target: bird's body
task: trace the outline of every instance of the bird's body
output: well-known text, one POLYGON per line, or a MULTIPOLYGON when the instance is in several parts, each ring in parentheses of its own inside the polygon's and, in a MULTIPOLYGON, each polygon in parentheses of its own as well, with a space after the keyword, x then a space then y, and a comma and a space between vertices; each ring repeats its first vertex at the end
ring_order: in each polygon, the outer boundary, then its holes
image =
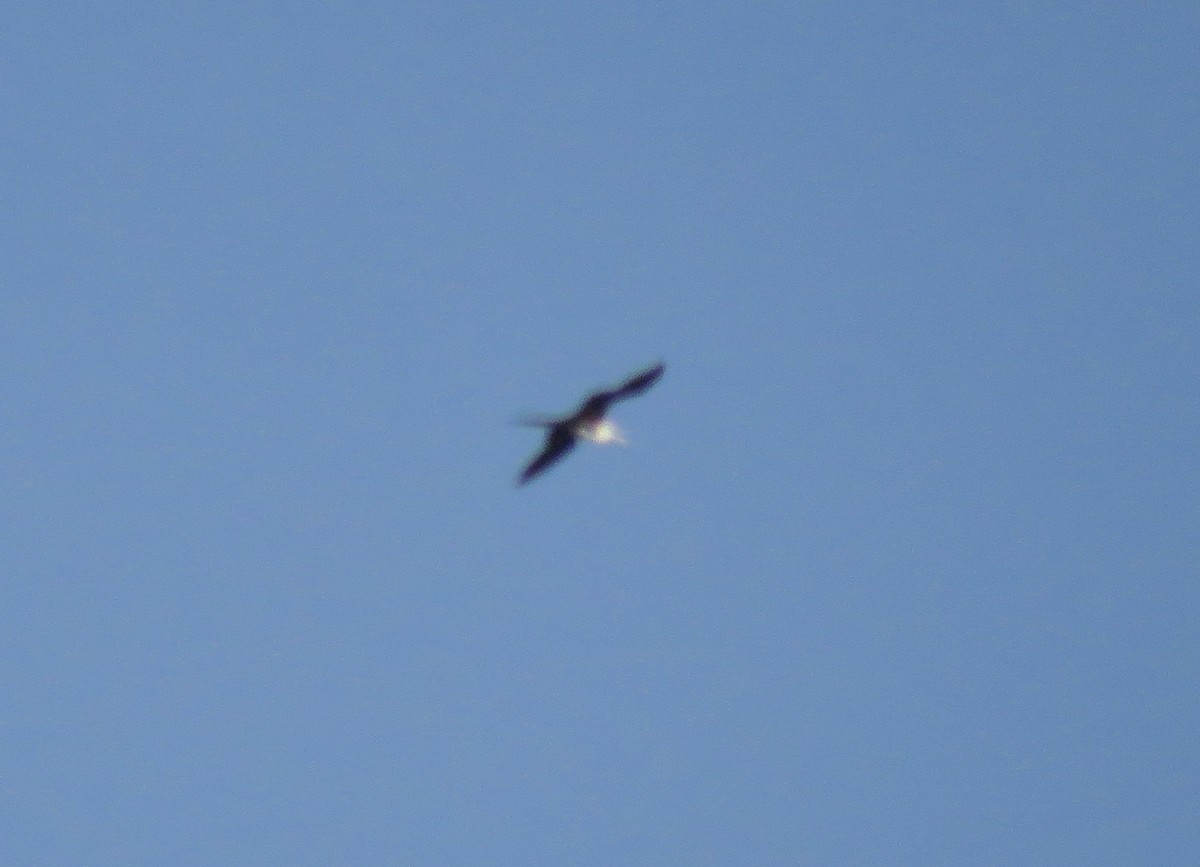
POLYGON ((592 423, 586 422, 578 424, 571 429, 577 437, 587 439, 592 442, 603 445, 615 442, 622 445, 627 443, 620 430, 615 423, 607 419, 592 423))
POLYGON ((567 454, 581 438, 600 444, 616 443, 625 444, 625 440, 616 424, 605 417, 610 404, 641 393, 655 383, 666 369, 662 362, 634 376, 616 388, 597 392, 589 396, 574 414, 559 418, 541 418, 529 420, 524 423, 547 428, 546 440, 542 449, 525 468, 518 480, 519 485, 525 484, 567 454))

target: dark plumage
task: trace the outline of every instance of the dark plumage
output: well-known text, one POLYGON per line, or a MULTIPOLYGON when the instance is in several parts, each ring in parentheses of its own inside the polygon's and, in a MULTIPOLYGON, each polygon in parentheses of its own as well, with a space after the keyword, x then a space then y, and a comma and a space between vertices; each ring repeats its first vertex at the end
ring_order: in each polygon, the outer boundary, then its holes
POLYGON ((661 362, 637 374, 618 387, 592 393, 574 414, 560 418, 531 420, 523 423, 547 428, 546 440, 542 449, 527 465, 518 479, 518 485, 524 485, 567 454, 581 437, 602 444, 610 442, 624 443, 619 431, 613 423, 605 419, 608 408, 612 403, 640 394, 653 385, 663 374, 666 365, 661 362))

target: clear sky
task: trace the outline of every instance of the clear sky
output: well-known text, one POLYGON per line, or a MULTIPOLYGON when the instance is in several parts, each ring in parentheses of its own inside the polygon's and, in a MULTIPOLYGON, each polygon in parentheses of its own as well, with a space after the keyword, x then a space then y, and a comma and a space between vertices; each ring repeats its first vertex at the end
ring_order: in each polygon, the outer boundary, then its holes
POLYGON ((80 3, 16 3, 2 17, 0 60, 0 863, 16 865, 474 865, 1195 864, 1200 845, 1200 21, 1196 2, 1118 3, 80 3), (661 357, 669 370, 652 392, 615 408, 630 447, 584 447, 526 488, 512 482, 540 436, 510 423, 519 413, 559 411, 661 357))

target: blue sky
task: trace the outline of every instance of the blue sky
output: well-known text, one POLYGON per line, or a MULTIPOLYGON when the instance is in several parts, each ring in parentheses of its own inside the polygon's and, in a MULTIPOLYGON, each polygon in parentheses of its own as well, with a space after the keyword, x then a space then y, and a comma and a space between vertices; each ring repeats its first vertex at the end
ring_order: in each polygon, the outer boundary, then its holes
POLYGON ((1193 3, 1118 4, 107 4, 35 3, 8 12, 0 43, 5 215, 0 234, 0 816, 0 861, 13 864, 1192 864, 1200 847, 1200 456, 1199 16, 1193 3), (553 412, 661 357, 669 371, 650 394, 616 408, 629 448, 583 448, 527 488, 512 486, 538 435, 510 423, 521 412, 553 412))

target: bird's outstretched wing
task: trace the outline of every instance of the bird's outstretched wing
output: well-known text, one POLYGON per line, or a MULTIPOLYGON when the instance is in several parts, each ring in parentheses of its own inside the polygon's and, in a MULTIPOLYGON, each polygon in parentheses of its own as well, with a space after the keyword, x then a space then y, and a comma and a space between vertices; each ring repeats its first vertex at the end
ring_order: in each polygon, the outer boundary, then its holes
POLYGON ((653 385, 662 375, 665 370, 665 363, 660 362, 635 375, 618 387, 593 394, 583 404, 579 412, 581 418, 602 418, 611 403, 638 395, 653 385))
POLYGON ((518 479, 518 485, 524 485, 568 453, 575 444, 575 437, 566 427, 555 427, 548 433, 544 447, 541 451, 525 468, 518 479))

